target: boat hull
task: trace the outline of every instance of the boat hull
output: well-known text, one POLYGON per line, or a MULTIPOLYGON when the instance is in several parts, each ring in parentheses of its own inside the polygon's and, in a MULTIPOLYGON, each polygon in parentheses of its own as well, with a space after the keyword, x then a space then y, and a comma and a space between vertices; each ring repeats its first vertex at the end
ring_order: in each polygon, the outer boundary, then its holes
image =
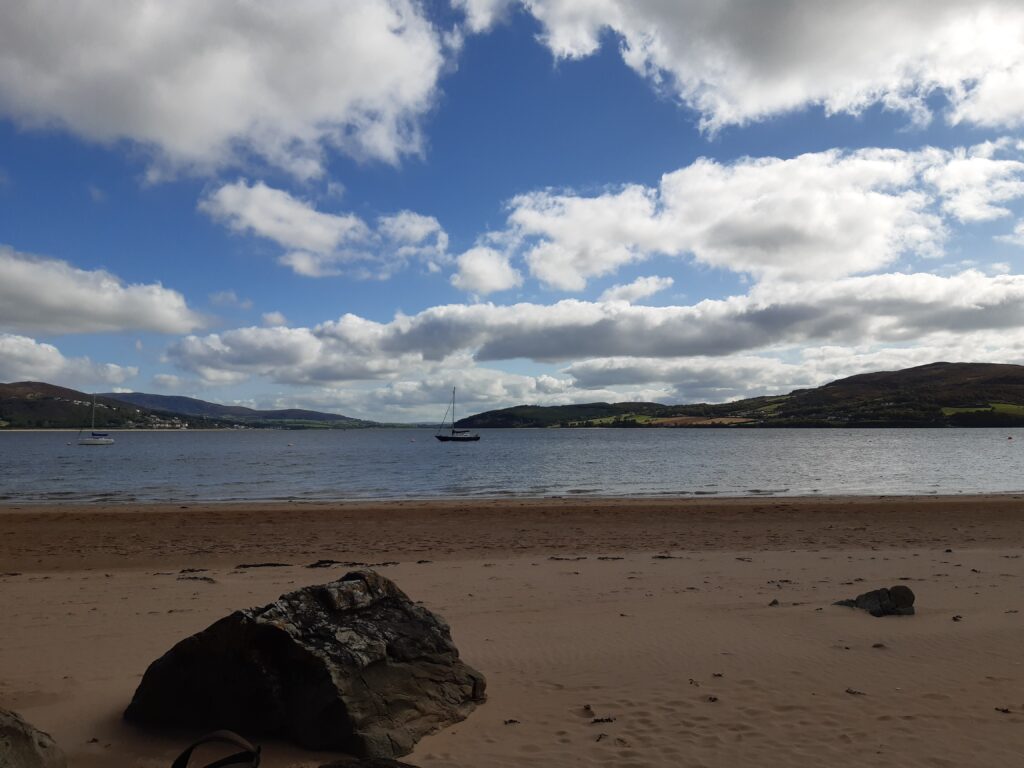
POLYGON ((436 439, 442 442, 472 442, 481 440, 479 435, 464 435, 466 436, 458 435, 435 435, 436 439))

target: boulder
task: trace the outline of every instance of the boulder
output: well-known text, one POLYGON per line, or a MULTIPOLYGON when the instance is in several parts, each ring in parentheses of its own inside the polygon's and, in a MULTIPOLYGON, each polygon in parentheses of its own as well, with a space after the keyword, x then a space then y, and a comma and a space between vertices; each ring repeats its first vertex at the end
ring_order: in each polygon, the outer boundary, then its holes
POLYGON ((0 768, 67 768, 67 759, 48 734, 32 726, 14 712, 0 708, 0 768))
POLYGON ((465 718, 486 697, 484 676, 461 661, 444 619, 411 601, 394 583, 374 571, 360 570, 327 584, 307 587, 285 594, 267 606, 237 611, 179 643, 150 665, 123 716, 139 724, 235 730, 252 737, 262 736, 287 739, 309 749, 336 750, 363 757, 392 758, 408 754, 421 737, 465 718))
POLYGON ((915 596, 912 590, 904 585, 898 585, 890 588, 882 588, 865 593, 851 599, 837 601, 834 605, 858 608, 868 611, 872 616, 879 617, 891 615, 913 615, 915 611, 914 606, 915 596))

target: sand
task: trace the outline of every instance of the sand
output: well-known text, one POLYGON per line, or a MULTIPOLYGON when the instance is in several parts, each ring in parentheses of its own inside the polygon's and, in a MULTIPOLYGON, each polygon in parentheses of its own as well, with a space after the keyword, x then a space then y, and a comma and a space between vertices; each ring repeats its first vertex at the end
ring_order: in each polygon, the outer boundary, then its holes
MULTIPOLYGON (((0 599, 0 702, 53 734, 77 766, 166 766, 193 734, 144 732, 119 719, 146 665, 177 641, 236 608, 267 602, 288 589, 342 575, 346 568, 308 569, 320 557, 376 563, 410 595, 446 617, 465 659, 488 676, 490 700, 463 723, 424 739, 408 760, 420 766, 994 766, 1019 765, 1024 759, 1024 499, 995 497, 679 500, 565 499, 336 504, 37 506, 0 506, 0 574, 0 599), (877 619, 830 603, 875 586, 908 584, 918 595, 918 615, 877 619), (236 568, 240 563, 285 562, 277 568, 236 568)), ((265 767, 318 766, 332 757, 264 740, 265 767)))

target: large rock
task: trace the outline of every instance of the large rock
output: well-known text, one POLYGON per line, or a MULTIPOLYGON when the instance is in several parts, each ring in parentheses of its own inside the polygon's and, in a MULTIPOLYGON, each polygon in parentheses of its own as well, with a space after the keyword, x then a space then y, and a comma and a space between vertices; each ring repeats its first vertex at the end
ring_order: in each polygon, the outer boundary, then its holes
POLYGON ((909 587, 902 585, 898 585, 887 589, 885 588, 874 590, 860 595, 853 599, 837 601, 834 605, 858 608, 868 611, 872 616, 879 617, 891 615, 911 615, 915 613, 914 607, 915 595, 909 587))
POLYGON ((148 668, 124 717, 142 724, 235 730, 247 735, 284 738, 310 749, 332 749, 366 757, 399 757, 411 752, 418 738, 465 718, 484 697, 485 681, 482 675, 462 662, 444 620, 413 602, 390 580, 372 571, 355 571, 330 584, 307 587, 284 595, 267 606, 238 611, 179 643, 148 668))
POLYGON ((49 734, 35 728, 14 712, 0 708, 0 768, 66 768, 66 758, 49 734))

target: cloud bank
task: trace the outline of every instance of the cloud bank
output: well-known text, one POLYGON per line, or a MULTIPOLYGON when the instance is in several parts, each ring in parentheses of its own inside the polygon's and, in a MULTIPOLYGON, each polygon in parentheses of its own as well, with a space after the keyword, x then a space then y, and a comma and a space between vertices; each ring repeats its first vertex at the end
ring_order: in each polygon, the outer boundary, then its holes
POLYGON ((387 277, 414 259, 424 263, 430 271, 437 271, 448 259, 448 236, 435 218, 408 211, 378 217, 375 228, 352 213, 327 213, 316 210, 314 204, 262 183, 241 180, 219 187, 200 200, 199 209, 237 233, 253 235, 272 241, 285 250, 277 260, 298 274, 308 277, 325 277, 341 275, 347 271, 362 276, 387 277))
POLYGON ((86 357, 69 358, 64 356, 57 347, 25 336, 4 333, 0 333, 0 381, 9 382, 24 380, 40 380, 50 382, 74 382, 80 384, 99 384, 118 385, 137 375, 138 369, 134 367, 95 363, 86 357))
POLYGON ((257 3, 196 0, 116 0, 98 4, 72 5, 56 2, 6 3, 0 7, 0 112, 29 127, 60 127, 88 140, 106 143, 126 140, 152 149, 152 178, 183 169, 202 173, 241 162, 251 155, 303 179, 321 174, 325 148, 392 163, 422 147, 418 119, 430 108, 445 56, 440 34, 412 0, 351 0, 340 4, 309 0, 257 3))
POLYGON ((151 331, 170 334, 185 333, 202 328, 206 324, 202 315, 189 308, 182 294, 158 284, 126 284, 117 277, 103 270, 83 270, 59 260, 35 257, 19 253, 6 246, 0 246, 0 330, 34 333, 80 333, 134 331, 151 331))
MULTIPOLYGON (((859 113, 874 104, 904 112, 917 124, 933 118, 927 100, 934 93, 943 93, 948 103, 943 115, 947 123, 1006 128, 1019 127, 1024 119, 1024 94, 1018 86, 1024 73, 1024 8, 1013 0, 833 0, 829 2, 738 0, 674 0, 522 0, 521 6, 542 24, 541 40, 558 60, 590 57, 601 45, 604 32, 614 33, 624 63, 697 111, 706 131, 744 124, 810 106, 821 106, 829 113, 859 113)), ((499 0, 461 0, 470 30, 482 30, 499 20, 510 3, 499 0)))

